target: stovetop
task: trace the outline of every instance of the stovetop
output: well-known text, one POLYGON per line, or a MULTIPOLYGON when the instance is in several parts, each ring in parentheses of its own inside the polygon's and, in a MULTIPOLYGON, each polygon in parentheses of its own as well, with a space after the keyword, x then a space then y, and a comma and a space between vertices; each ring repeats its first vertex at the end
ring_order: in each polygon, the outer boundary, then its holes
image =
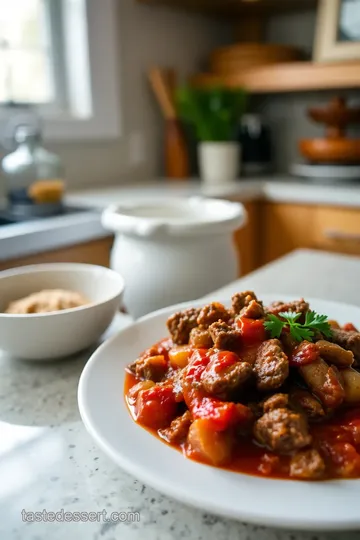
POLYGON ((64 205, 61 213, 52 216, 42 217, 35 217, 21 220, 15 219, 7 209, 0 209, 0 227, 3 226, 13 225, 26 222, 38 220, 45 221, 52 218, 59 217, 92 211, 94 211, 94 209, 86 207, 82 207, 70 206, 64 205))

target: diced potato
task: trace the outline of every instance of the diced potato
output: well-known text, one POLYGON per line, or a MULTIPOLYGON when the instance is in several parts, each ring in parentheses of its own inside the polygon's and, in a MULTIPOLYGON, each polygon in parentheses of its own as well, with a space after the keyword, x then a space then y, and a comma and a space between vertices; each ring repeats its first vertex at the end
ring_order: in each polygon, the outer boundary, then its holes
POLYGON ((299 370, 305 381, 309 385, 310 389, 314 391, 318 388, 322 388, 326 381, 326 377, 329 367, 327 363, 320 358, 314 362, 299 367, 299 370))
POLYGON ((183 368, 187 366, 190 357, 193 351, 193 349, 187 345, 182 346, 177 346, 172 348, 169 352, 169 360, 171 365, 176 368, 183 368))
POLYGON ((325 340, 319 340, 315 345, 315 346, 321 357, 330 363, 342 368, 350 367, 354 361, 354 356, 352 352, 343 348, 335 343, 331 343, 325 340))
POLYGON ((321 358, 312 363, 299 367, 299 371, 312 392, 316 395, 325 406, 333 408, 337 407, 344 401, 345 393, 338 370, 334 366, 330 366, 321 358))
POLYGON ((231 459, 233 444, 233 436, 228 432, 216 432, 211 429, 208 420, 204 419, 197 419, 192 424, 190 428, 187 440, 191 454, 208 463, 219 466, 225 464, 231 459))
POLYGON ((360 373, 352 368, 342 369, 341 373, 343 384, 345 391, 345 403, 360 403, 360 373))
POLYGON ((336 329, 341 329, 341 327, 337 321, 335 320, 328 320, 328 324, 329 324, 331 328, 336 329))
POLYGON ((133 386, 129 391, 128 395, 130 400, 130 402, 135 402, 137 398, 140 391, 149 389, 150 388, 156 385, 155 384, 154 382, 149 380, 145 380, 147 381, 142 381, 133 386))

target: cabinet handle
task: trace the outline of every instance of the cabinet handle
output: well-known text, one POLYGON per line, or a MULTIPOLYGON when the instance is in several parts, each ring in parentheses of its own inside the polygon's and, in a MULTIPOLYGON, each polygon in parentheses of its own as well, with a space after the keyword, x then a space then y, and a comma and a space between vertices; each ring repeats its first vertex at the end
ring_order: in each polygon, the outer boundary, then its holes
POLYGON ((324 232, 324 236, 329 239, 334 240, 344 240, 348 241, 359 242, 360 244, 360 233, 349 233, 333 229, 326 229, 324 232))

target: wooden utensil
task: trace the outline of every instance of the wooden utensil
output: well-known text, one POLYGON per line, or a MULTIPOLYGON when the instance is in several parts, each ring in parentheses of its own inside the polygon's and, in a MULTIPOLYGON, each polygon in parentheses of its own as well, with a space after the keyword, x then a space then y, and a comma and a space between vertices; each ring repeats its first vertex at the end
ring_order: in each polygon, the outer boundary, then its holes
POLYGON ((181 124, 177 116, 173 95, 176 78, 175 72, 162 70, 158 68, 152 68, 148 74, 151 85, 165 120, 165 142, 164 146, 165 154, 165 173, 168 178, 174 179, 189 178, 189 160, 185 137, 181 124))

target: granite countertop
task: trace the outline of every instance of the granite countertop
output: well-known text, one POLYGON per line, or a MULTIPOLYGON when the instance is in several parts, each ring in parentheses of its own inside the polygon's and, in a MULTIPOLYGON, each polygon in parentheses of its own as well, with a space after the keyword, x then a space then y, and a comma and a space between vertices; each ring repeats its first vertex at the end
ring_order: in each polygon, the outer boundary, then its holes
MULTIPOLYGON (((94 444, 81 422, 77 405, 77 387, 80 374, 91 352, 87 352, 57 363, 22 362, 0 354, 1 375, 0 388, 0 538, 4 540, 119 540, 181 540, 354 540, 359 538, 359 533, 302 533, 281 531, 254 526, 224 519, 193 509, 168 498, 139 482, 112 463, 94 444), (68 512, 140 512, 140 521, 111 523, 101 522, 27 522, 22 520, 22 512, 62 512, 68 512)), ((348 302, 360 305, 360 290, 356 285, 360 269, 360 258, 299 250, 249 275, 211 296, 213 298, 251 287, 259 293, 271 293, 310 296, 348 302)), ((129 319, 118 316, 109 334, 129 323, 129 319)))
POLYGON ((159 199, 173 196, 180 197, 201 195, 215 197, 232 198, 244 202, 262 200, 300 204, 324 205, 360 208, 360 184, 321 185, 298 180, 288 176, 274 175, 270 177, 262 177, 250 179, 241 179, 232 184, 215 187, 205 187, 196 179, 181 181, 171 181, 164 179, 160 181, 129 184, 104 188, 91 189, 68 193, 66 203, 72 206, 87 207, 89 211, 13 225, 0 227, 0 261, 51 250, 104 237, 109 233, 103 229, 100 219, 101 210, 111 204, 129 201, 159 199))

